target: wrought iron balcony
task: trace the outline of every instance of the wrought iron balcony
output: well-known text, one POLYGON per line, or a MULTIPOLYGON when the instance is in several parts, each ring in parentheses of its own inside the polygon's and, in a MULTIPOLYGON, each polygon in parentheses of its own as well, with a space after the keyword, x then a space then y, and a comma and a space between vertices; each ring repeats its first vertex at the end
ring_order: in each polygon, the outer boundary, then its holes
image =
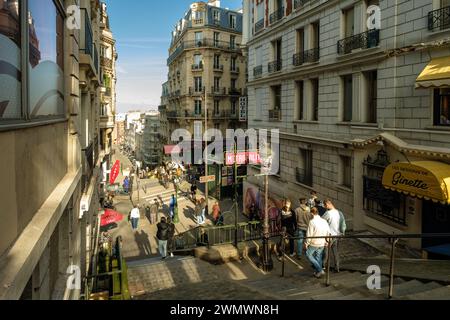
POLYGON ((102 56, 100 62, 101 60, 101 66, 104 67, 111 69, 112 69, 112 59, 110 59, 106 57, 102 56))
POLYGON ((294 9, 297 10, 301 8, 306 4, 312 0, 294 0, 294 9))
POLYGON ((442 30, 450 28, 450 6, 446 7, 444 7, 440 9, 432 11, 428 13, 428 27, 429 31, 442 30))
POLYGON ((231 66, 230 69, 231 72, 234 73, 240 73, 240 71, 239 67, 233 66, 235 67, 231 66))
POLYGON ((264 18, 260 20, 256 23, 254 29, 255 27, 255 34, 263 30, 265 26, 265 22, 264 18))
POLYGON ((196 87, 189 87, 189 95, 200 95, 205 93, 206 89, 205 87, 200 87, 202 88, 196 87))
POLYGON ((263 72, 263 66, 261 65, 256 67, 255 67, 253 71, 254 77, 257 78, 261 77, 263 72))
POLYGON ((305 63, 309 63, 318 61, 320 57, 320 52, 319 48, 315 48, 313 49, 307 50, 300 53, 294 54, 293 59, 293 65, 295 66, 299 66, 305 63))
POLYGON ((272 24, 280 20, 284 17, 284 7, 280 7, 279 9, 274 12, 270 14, 270 20, 269 18, 270 24, 272 24))
POLYGON ((277 109, 275 110, 269 110, 269 120, 272 121, 281 121, 281 110, 277 109))
POLYGON ((226 95, 226 88, 224 87, 217 87, 213 86, 212 88, 211 86, 211 93, 214 95, 226 95))
POLYGON ((343 39, 338 41, 337 46, 338 54, 347 54, 352 52, 352 50, 359 49, 365 49, 375 47, 379 45, 380 31, 379 29, 374 29, 343 39))
POLYGON ((242 93, 242 89, 234 88, 229 88, 229 95, 238 96, 240 96, 242 93))
POLYGON ((193 64, 192 67, 192 71, 203 71, 203 63, 201 62, 197 64, 193 64))
POLYGON ((268 65, 268 72, 271 73, 277 72, 282 70, 282 61, 280 60, 275 60, 277 61, 270 62, 268 65))
POLYGON ((222 66, 224 65, 218 65, 214 64, 213 69, 213 71, 218 72, 223 72, 224 67, 222 66))

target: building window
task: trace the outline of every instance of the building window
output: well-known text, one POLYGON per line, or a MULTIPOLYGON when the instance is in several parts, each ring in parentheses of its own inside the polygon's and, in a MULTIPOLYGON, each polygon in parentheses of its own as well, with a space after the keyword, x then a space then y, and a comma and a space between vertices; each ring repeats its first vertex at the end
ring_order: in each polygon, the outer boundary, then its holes
POLYGON ((198 54, 194 55, 194 65, 198 67, 201 67, 202 65, 202 55, 198 54))
POLYGON ((214 47, 219 47, 220 39, 220 33, 218 32, 214 32, 213 35, 214 47))
POLYGON ((220 130, 220 123, 216 123, 215 122, 214 127, 216 130, 220 130))
POLYGON ((296 45, 297 53, 303 53, 305 50, 305 33, 303 28, 296 30, 296 45))
POLYGON ((230 49, 233 50, 236 48, 236 36, 231 35, 230 38, 230 49))
POLYGON ((220 24, 220 12, 217 10, 213 10, 213 14, 214 24, 220 24))
POLYGON ((195 100, 195 115, 197 115, 197 116, 202 114, 202 101, 200 100, 195 100))
POLYGON ((236 57, 232 57, 231 60, 231 71, 236 71, 237 69, 237 59, 236 57))
POLYGON ((321 47, 320 46, 320 22, 318 21, 314 23, 312 23, 311 27, 313 43, 312 42, 312 47, 313 49, 321 47))
POLYGON ((214 91, 216 91, 216 92, 220 90, 220 77, 214 77, 214 91))
POLYGON ((237 79, 231 79, 231 89, 236 89, 237 79))
POLYGON ((296 89, 297 113, 296 120, 305 120, 304 117, 304 83, 303 81, 299 81, 297 82, 296 83, 296 89))
POLYGON ((50 117, 61 116, 65 115, 64 100, 64 20, 63 15, 52 0, 28 0, 28 17, 21 17, 20 12, 20 0, 3 1, 0 7, 0 44, 2 55, 0 55, 0 65, 7 71, 0 74, 0 119, 19 119, 26 115, 32 119, 38 119, 50 117), (28 79, 26 79, 29 105, 22 105, 22 80, 23 75, 21 60, 26 51, 22 50, 20 42, 21 36, 21 23, 25 19, 29 34, 28 53, 28 79))
POLYGON ((354 9, 353 7, 343 11, 343 34, 344 38, 350 37, 354 35, 355 27, 354 20, 355 22, 354 12, 355 14, 354 9))
POLYGON ((214 69, 219 69, 220 67, 220 55, 214 55, 214 69))
POLYGON ((218 100, 214 100, 214 115, 219 115, 220 113, 220 101, 218 100))
POLYGON ((339 181, 340 185, 341 185, 350 189, 352 188, 352 158, 350 157, 344 156, 340 156, 340 164, 339 175, 340 173, 339 181))
POLYGON ((341 78, 342 80, 343 103, 342 110, 343 110, 342 119, 345 122, 350 122, 352 121, 353 109, 353 76, 351 75, 346 75, 341 78))
POLYGON ((236 29, 236 15, 230 14, 229 19, 229 25, 231 29, 236 29))
POLYGON ((366 100, 365 121, 367 123, 377 123, 377 94, 378 90, 377 79, 377 71, 364 72, 364 77, 366 85, 366 89, 367 95, 366 100))
POLYGON ((312 95, 312 121, 319 121, 319 79, 311 79, 312 95))
POLYGON ((21 57, 22 53, 21 48, 21 27, 20 8, 19 1, 8 1, 9 7, 4 0, 0 0, 3 4, 0 13, 0 64, 10 71, 0 73, 0 120, 9 119, 16 119, 21 118, 22 99, 21 92, 22 85, 21 72, 21 57))
POLYGON ((384 150, 380 150, 375 159, 369 156, 364 163, 364 175, 363 179, 364 189, 363 193, 364 209, 370 214, 381 217, 394 222, 398 224, 406 226, 406 198, 403 194, 386 189, 382 184, 382 180, 385 168, 390 164, 387 154, 384 150))
POLYGON ((237 103, 238 103, 236 99, 232 99, 231 102, 231 114, 233 115, 237 115, 237 103))
POLYGON ((194 79, 194 83, 195 87, 194 88, 195 92, 201 92, 203 91, 202 78, 203 77, 195 77, 194 79))
POLYGON ((311 150, 304 149, 300 149, 300 154, 298 166, 296 169, 296 181, 299 183, 312 187, 313 183, 313 171, 312 173, 313 165, 313 154, 311 150))
POLYGON ((199 47, 203 45, 203 32, 195 32, 195 42, 198 47, 199 47))
POLYGON ((450 89, 447 88, 443 89, 434 89, 434 125, 439 126, 450 126, 450 89))

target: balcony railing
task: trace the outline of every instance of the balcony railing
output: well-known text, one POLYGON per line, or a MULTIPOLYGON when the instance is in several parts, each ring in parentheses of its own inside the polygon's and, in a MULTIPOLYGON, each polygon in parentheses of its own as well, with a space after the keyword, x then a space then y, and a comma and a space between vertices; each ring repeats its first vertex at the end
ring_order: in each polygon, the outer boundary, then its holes
POLYGON ((85 28, 84 38, 81 39, 80 47, 80 51, 82 51, 86 54, 91 56, 92 60, 93 58, 93 35, 90 17, 89 18, 88 11, 84 8, 82 8, 82 13, 81 18, 82 16, 82 22, 84 19, 84 30, 85 28))
POLYGON ((226 88, 224 87, 217 87, 213 86, 212 88, 211 86, 211 93, 214 95, 226 95, 226 88))
POLYGON ((94 56, 93 60, 95 69, 96 69, 96 73, 98 74, 100 66, 99 64, 100 60, 99 59, 99 55, 98 50, 96 44, 94 44, 94 56))
POLYGON ((235 67, 231 66, 230 69, 231 72, 234 73, 240 73, 240 71, 239 67, 233 66, 235 67))
POLYGON ((265 22, 264 18, 260 20, 256 23, 254 29, 255 27, 255 34, 263 30, 265 26, 265 22))
POLYGON ((195 40, 185 41, 181 43, 173 53, 172 53, 167 61, 167 64, 170 65, 183 51, 187 49, 198 48, 216 48, 224 50, 229 50, 235 52, 240 52, 241 50, 239 44, 211 39, 204 39, 200 40, 195 40))
POLYGON ((268 65, 268 72, 271 73, 277 72, 282 70, 282 61, 280 60, 275 60, 277 61, 270 62, 268 65))
POLYGON ((294 0, 294 9, 297 10, 301 8, 306 4, 312 0, 294 0))
POLYGON ((213 67, 213 71, 219 72, 223 72, 224 66, 222 65, 214 65, 213 67))
POLYGON ((312 186, 312 173, 310 170, 306 171, 308 170, 301 168, 296 168, 296 180, 297 182, 308 186, 312 186))
POLYGON ((102 56, 100 60, 101 64, 102 67, 106 67, 107 68, 112 69, 112 59, 107 58, 102 56))
POLYGON ((319 48, 315 48, 313 49, 307 50, 300 53, 294 54, 293 59, 293 65, 295 66, 299 66, 305 63, 309 63, 318 61, 320 57, 320 52, 319 48))
POLYGON ((198 88, 200 87, 189 87, 189 94, 192 95, 197 95, 204 94, 206 92, 206 88, 204 87, 198 88))
POLYGON ((203 69, 203 63, 201 62, 197 64, 193 64, 192 67, 192 71, 202 71, 203 69))
POLYGON ((256 67, 255 67, 253 71, 254 77, 257 78, 261 77, 263 72, 263 66, 261 65, 256 67))
POLYGON ((194 18, 193 23, 198 25, 199 24, 203 24, 204 23, 204 19, 195 19, 194 18))
POLYGON ((280 7, 279 9, 272 13, 271 12, 270 19, 270 24, 272 24, 280 20, 284 17, 284 7, 280 7))
POLYGON ((352 52, 352 50, 359 49, 365 49, 375 47, 379 45, 380 31, 379 29, 374 29, 343 39, 338 41, 337 46, 338 54, 347 54, 352 52))
POLYGON ((450 28, 450 6, 446 7, 444 7, 440 9, 432 11, 428 13, 428 27, 429 31, 442 30, 450 28))
POLYGON ((233 95, 238 96, 242 95, 242 89, 234 88, 229 88, 229 95, 233 95))
POLYGON ((281 121, 281 110, 277 110, 279 109, 275 110, 269 110, 269 120, 274 121, 281 121))

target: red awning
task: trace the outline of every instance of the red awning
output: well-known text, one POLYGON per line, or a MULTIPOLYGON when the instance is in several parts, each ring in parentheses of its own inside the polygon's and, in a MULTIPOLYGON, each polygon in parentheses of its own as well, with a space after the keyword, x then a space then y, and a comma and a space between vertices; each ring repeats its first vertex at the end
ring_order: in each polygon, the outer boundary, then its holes
POLYGON ((177 145, 166 145, 168 146, 164 146, 164 151, 165 155, 171 155, 173 153, 177 154, 181 152, 181 150, 179 146, 177 145))

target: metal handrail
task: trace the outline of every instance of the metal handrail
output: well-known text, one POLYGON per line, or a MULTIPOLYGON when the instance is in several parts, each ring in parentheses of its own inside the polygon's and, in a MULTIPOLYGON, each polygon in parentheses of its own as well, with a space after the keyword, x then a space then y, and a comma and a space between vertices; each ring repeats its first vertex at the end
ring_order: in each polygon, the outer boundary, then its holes
POLYGON ((434 31, 436 29, 444 30, 445 29, 450 28, 450 6, 449 6, 439 9, 428 12, 428 28, 430 31, 434 31))
POLYGON ((380 37, 380 29, 373 29, 362 33, 358 34, 342 39, 337 42, 337 48, 338 54, 346 54, 351 53, 355 49, 365 49, 375 47, 379 45, 380 37))
MULTIPOLYGON (((285 261, 284 263, 285 251, 285 244, 286 240, 296 240, 303 239, 303 241, 311 239, 326 239, 326 243, 330 243, 334 240, 347 239, 387 239, 391 241, 390 263, 389 282, 389 288, 388 297, 390 300, 393 296, 394 280, 395 254, 396 246, 399 240, 404 239, 413 239, 436 238, 450 238, 450 233, 445 233, 437 234, 439 233, 421 234, 403 234, 381 235, 349 235, 331 236, 305 237, 289 236, 286 231, 284 227, 280 234, 283 239, 281 246, 282 256, 282 277, 284 277, 285 261)), ((330 273, 330 266, 331 246, 328 244, 327 249, 326 274, 326 286, 331 286, 330 273)))

